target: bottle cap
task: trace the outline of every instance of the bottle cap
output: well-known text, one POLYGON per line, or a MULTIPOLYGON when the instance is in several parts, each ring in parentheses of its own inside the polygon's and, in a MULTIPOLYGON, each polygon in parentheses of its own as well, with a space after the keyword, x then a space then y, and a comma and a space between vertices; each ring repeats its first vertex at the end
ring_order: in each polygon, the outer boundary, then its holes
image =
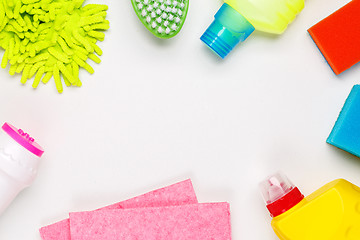
POLYGON ((220 9, 216 14, 213 22, 201 37, 200 39, 222 58, 225 58, 228 54, 239 42, 243 42, 255 29, 251 23, 242 15, 228 4, 224 3, 220 9))
POLYGON ((41 146, 37 144, 33 138, 22 130, 15 127, 8 123, 5 123, 2 127, 2 128, 9 136, 26 149, 35 155, 39 157, 41 157, 44 152, 44 151, 41 146))
POLYGON ((287 176, 281 173, 277 173, 264 181, 260 183, 260 188, 264 199, 271 216, 275 217, 289 210, 300 202, 304 197, 297 187, 293 184, 291 182, 287 177, 287 176))

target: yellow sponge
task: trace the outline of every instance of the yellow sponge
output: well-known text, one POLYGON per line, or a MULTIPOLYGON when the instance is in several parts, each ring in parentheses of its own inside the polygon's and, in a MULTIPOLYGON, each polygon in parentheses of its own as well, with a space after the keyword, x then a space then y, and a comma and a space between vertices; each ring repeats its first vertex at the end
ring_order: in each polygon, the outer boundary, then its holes
POLYGON ((82 84, 79 78, 79 71, 80 67, 86 69, 90 74, 94 73, 93 68, 86 62, 88 58, 99 64, 101 61, 98 56, 102 55, 102 50, 96 45, 97 41, 103 41, 105 37, 103 30, 109 29, 109 21, 106 20, 106 12, 108 8, 106 5, 90 4, 83 6, 84 0, 0 0, 0 45, 5 51, 4 55, 1 62, 1 67, 6 68, 7 64, 10 63, 10 74, 22 73, 21 83, 25 84, 27 81, 35 76, 33 83, 33 88, 36 88, 40 82, 47 83, 53 76, 55 81, 56 87, 60 94, 63 90, 62 79, 67 86, 76 86, 80 87, 82 84))

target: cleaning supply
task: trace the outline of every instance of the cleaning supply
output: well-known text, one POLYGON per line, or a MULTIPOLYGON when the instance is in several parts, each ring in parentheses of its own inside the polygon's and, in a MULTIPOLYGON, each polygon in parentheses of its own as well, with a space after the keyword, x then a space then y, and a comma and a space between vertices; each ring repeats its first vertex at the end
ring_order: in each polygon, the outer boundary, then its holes
POLYGON ((33 83, 33 88, 37 88, 40 82, 46 83, 54 76, 56 88, 61 93, 63 89, 61 76, 67 86, 76 86, 80 87, 82 84, 79 78, 79 69, 83 68, 92 74, 94 70, 86 61, 90 59, 97 63, 101 63, 98 56, 102 55, 102 51, 96 44, 98 40, 100 41, 104 40, 105 35, 102 31, 109 28, 109 23, 106 19, 107 5, 90 4, 82 7, 84 0, 7 0, 5 1, 0 1, 0 45, 5 51, 1 64, 1 68, 6 68, 7 64, 10 63, 10 75, 17 73, 22 73, 21 83, 24 84, 30 79, 35 76, 33 83))
POLYGON ((213 22, 202 36, 200 39, 222 58, 225 58, 232 49, 240 42, 244 42, 255 29, 259 31, 275 34, 280 34, 284 32, 289 24, 293 21, 296 16, 304 7, 304 0, 226 0, 220 9, 216 14, 213 22))
POLYGON ((25 188, 31 185, 35 178, 37 173, 37 169, 42 155, 44 151, 35 141, 31 136, 20 129, 16 128, 9 123, 5 123, 2 127, 2 131, 0 131, 0 214, 5 210, 18 194, 21 191, 25 188))
POLYGON ((207 203, 203 204, 191 204, 179 206, 128 209, 120 209, 90 212, 70 213, 70 220, 71 240, 113 240, 117 239, 136 240, 186 240, 231 240, 230 207, 228 203, 207 203))
POLYGON ((360 0, 353 0, 343 7, 328 17, 324 19, 309 29, 308 31, 314 41, 323 55, 334 72, 337 75, 348 69, 360 61, 360 13, 360 0))
POLYGON ((360 157, 360 85, 355 85, 347 99, 331 133, 327 139, 327 143, 339 148, 359 157, 360 157))
POLYGON ((180 240, 184 239, 193 240, 206 239, 231 240, 230 204, 226 203, 198 203, 194 189, 190 179, 176 184, 144 194, 140 196, 92 211, 70 213, 70 218, 44 227, 40 229, 40 234, 43 240, 80 240, 84 239, 88 240, 92 239, 101 240, 126 239, 130 240, 147 239, 157 239, 180 240))
POLYGON ((185 21, 187 14, 189 6, 189 0, 131 0, 134 9, 138 17, 147 29, 158 38, 167 39, 173 37, 179 33, 185 21))
POLYGON ((343 179, 338 179, 327 184, 307 197, 306 198, 300 193, 299 189, 290 182, 285 175, 278 173, 260 184, 261 190, 269 211, 273 218, 272 222, 272 226, 278 237, 282 240, 354 240, 360 239, 360 188, 343 179))
MULTIPOLYGON (((190 179, 184 181, 159 189, 146 193, 137 197, 133 198, 104 207, 95 211, 99 211, 117 209, 147 208, 151 207, 172 206, 177 206, 198 203, 194 189, 192 183, 190 179)), ((40 229, 40 235, 43 240, 71 240, 70 227, 70 219, 65 219, 65 220, 46 226, 40 229)))

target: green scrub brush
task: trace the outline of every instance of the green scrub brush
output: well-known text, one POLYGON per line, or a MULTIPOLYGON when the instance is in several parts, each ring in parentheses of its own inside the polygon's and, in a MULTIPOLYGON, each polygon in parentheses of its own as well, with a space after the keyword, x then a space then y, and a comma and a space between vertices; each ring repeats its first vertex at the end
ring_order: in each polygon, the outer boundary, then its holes
POLYGON ((141 22, 145 25, 147 29, 157 37, 164 39, 167 39, 173 37, 179 33, 185 21, 187 15, 189 4, 189 0, 131 0, 134 9, 141 22))
POLYGON ((10 74, 22 73, 21 83, 25 84, 29 78, 35 77, 32 87, 36 88, 40 82, 46 83, 53 77, 55 81, 56 87, 60 94, 63 90, 62 79, 67 86, 79 86, 83 85, 79 79, 79 68, 85 68, 90 74, 94 73, 93 68, 86 62, 88 58, 99 64, 101 61, 98 56, 102 55, 102 51, 96 44, 98 40, 100 41, 104 40, 105 35, 102 31, 109 28, 109 23, 106 19, 107 5, 90 4, 82 7, 84 0, 0 0, 0 45, 5 51, 0 67, 6 68, 7 64, 10 63, 10 74))

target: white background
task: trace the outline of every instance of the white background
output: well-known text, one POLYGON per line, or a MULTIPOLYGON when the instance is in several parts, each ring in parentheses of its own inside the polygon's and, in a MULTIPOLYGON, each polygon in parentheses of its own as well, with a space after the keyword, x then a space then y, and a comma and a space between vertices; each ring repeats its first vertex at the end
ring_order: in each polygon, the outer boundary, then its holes
POLYGON ((133 11, 130 0, 100 1, 109 5, 108 17, 112 27, 106 34, 106 40, 99 44, 104 52, 101 65, 92 64, 96 72, 93 76, 81 71, 82 88, 65 88, 63 94, 57 94, 53 80, 33 91, 30 81, 24 87, 20 83, 20 76, 11 77, 5 69, 0 70, 0 123, 7 121, 30 132, 45 149, 38 177, 32 187, 21 193, 0 219, 0 240, 40 239, 38 231, 40 227, 65 218, 70 211, 90 210, 129 198, 188 178, 192 179, 200 202, 229 201, 231 205, 233 240, 277 240, 270 226, 270 219, 258 189, 258 183, 272 173, 281 170, 308 195, 326 183, 337 178, 344 178, 360 186, 360 159, 324 143, 353 85, 359 82, 360 68, 356 66, 336 77, 308 34, 307 29, 349 1, 343 0, 312 0, 306 2, 306 7, 283 35, 278 37, 256 32, 223 61, 214 55, 199 39, 222 3, 217 0, 192 0, 186 23, 178 36, 169 40, 157 40, 142 25, 133 11))

